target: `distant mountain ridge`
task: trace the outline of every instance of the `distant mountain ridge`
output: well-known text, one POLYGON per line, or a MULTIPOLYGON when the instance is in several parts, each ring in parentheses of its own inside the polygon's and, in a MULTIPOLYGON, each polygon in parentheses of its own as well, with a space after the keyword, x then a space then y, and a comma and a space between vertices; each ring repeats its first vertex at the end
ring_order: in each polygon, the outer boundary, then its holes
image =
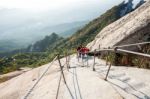
POLYGON ((49 35, 54 32, 62 36, 66 37, 66 34, 68 38, 70 36, 79 29, 83 27, 88 21, 81 21, 79 22, 65 23, 53 26, 43 26, 45 27, 38 26, 34 26, 34 27, 29 25, 28 27, 21 27, 9 29, 4 32, 10 32, 14 33, 13 35, 6 33, 2 33, 5 31, 1 31, 0 29, 1 34, 0 32, 0 52, 4 52, 11 51, 13 50, 27 47, 28 45, 34 43, 39 40, 44 38, 47 35, 49 35), (22 31, 25 33, 20 33, 22 31))
POLYGON ((37 42, 33 44, 28 46, 26 50, 26 52, 45 52, 48 48, 49 50, 54 48, 56 45, 58 43, 63 40, 63 38, 59 36, 55 33, 50 34, 52 35, 47 36, 43 39, 39 41, 37 41, 37 42))

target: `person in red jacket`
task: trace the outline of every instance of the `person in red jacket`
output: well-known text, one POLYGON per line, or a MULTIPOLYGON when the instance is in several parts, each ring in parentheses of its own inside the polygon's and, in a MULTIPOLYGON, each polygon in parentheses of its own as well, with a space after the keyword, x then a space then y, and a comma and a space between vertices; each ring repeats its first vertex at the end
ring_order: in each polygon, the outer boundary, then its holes
POLYGON ((86 56, 89 51, 89 49, 85 47, 82 47, 81 50, 82 58, 83 56, 84 58, 85 54, 86 56))
POLYGON ((89 50, 86 46, 85 48, 85 53, 86 55, 89 51, 89 50))

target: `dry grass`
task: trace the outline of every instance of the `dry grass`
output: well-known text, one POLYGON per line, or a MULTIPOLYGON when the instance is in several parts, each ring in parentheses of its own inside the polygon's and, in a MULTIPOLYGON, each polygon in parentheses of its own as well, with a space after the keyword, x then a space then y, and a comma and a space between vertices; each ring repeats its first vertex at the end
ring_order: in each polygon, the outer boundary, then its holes
POLYGON ((8 77, 3 77, 1 78, 0 79, 0 83, 2 83, 12 78, 8 77))

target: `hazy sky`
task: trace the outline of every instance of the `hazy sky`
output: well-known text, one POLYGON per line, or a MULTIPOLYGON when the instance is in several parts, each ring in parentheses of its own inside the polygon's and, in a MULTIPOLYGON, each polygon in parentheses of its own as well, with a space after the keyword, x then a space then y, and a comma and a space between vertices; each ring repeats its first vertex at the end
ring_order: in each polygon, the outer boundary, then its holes
MULTIPOLYGON (((113 6, 118 4, 124 0, 0 0, 0 11, 0 15, 4 14, 5 18, 9 21, 9 17, 7 16, 11 16, 12 13, 12 9, 14 9, 13 14, 17 19, 20 18, 24 17, 29 18, 33 18, 39 20, 43 20, 52 21, 56 20, 62 22, 77 21, 86 20, 90 20, 98 16, 103 13, 107 10, 111 8, 113 6), (1 14, 1 11, 2 12, 4 13, 1 14), (10 12, 8 11, 11 10, 10 12), (47 20, 48 19, 50 20, 47 20)), ((134 0, 134 2, 140 1, 138 0, 134 0)))
POLYGON ((117 1, 117 3, 123 0, 0 0, 0 5, 1 7, 12 8, 22 8, 27 10, 42 11, 50 9, 54 9, 54 10, 58 9, 63 8, 63 9, 76 7, 87 6, 95 5, 95 6, 99 4, 102 6, 106 6, 110 4, 115 4, 117 1))
MULTIPOLYGON (((110 4, 112 5, 113 3, 113 5, 121 1, 124 1, 122 0, 0 0, 0 5, 1 7, 12 8, 22 8, 28 10, 41 11, 51 9, 67 8, 72 7, 89 6, 94 4, 96 5, 100 4, 102 6, 108 6, 110 4)), ((138 0, 133 0, 136 1, 140 1, 138 0)))
MULTIPOLYGON (((18 39, 26 38, 31 37, 29 38, 33 39, 31 35, 35 34, 34 35, 34 36, 38 35, 38 30, 41 35, 43 31, 39 31, 50 27, 58 24, 75 22, 80 21, 90 21, 99 16, 107 10, 118 4, 122 2, 124 0, 0 0, 0 43, 1 41, 1 40, 18 39)), ((134 3, 136 3, 140 1, 141 0, 134 0, 134 3)))
MULTIPOLYGON (((13 34, 17 32, 21 34, 22 33, 30 31, 39 28, 37 27, 43 28, 41 27, 46 27, 63 23, 68 23, 72 22, 89 20, 89 21, 99 16, 107 10, 116 5, 117 5, 123 1, 124 0, 0 0, 0 40, 2 36, 2 34, 8 35, 13 34)), ((134 2, 141 1, 139 0, 134 0, 134 2)))

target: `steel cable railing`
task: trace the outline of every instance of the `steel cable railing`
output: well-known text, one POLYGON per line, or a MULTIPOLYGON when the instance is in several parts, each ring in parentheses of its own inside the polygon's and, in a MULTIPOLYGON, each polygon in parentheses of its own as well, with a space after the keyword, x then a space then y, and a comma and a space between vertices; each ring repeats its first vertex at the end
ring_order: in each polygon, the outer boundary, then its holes
POLYGON ((31 87, 27 93, 23 98, 23 99, 27 99, 28 97, 31 93, 35 87, 43 77, 47 72, 52 65, 56 59, 58 57, 55 57, 52 61, 48 67, 43 73, 33 86, 31 87))
MULTIPOLYGON (((115 46, 112 48, 104 49, 100 49, 100 48, 95 50, 92 52, 89 53, 94 53, 94 59, 95 61, 95 57, 96 53, 105 52, 103 51, 108 52, 115 52, 115 54, 121 52, 125 53, 132 54, 140 56, 144 56, 145 57, 150 58, 150 54, 147 54, 133 51, 121 49, 118 48, 126 47, 135 46, 147 44, 150 44, 150 42, 140 42, 142 43, 128 44, 119 46, 115 46)), ((109 73, 110 69, 112 65, 112 63, 110 63, 107 73, 106 78, 105 76, 105 80, 107 80, 107 77, 109 73)), ((95 62, 93 66, 93 71, 95 71, 95 62)))
POLYGON ((64 83, 68 90, 71 97, 73 98, 73 96, 70 89, 69 88, 66 81, 64 72, 64 68, 65 64, 67 67, 66 67, 69 72, 69 67, 70 69, 69 65, 68 67, 70 59, 70 55, 67 54, 65 55, 66 61, 64 65, 61 64, 60 56, 58 53, 57 57, 59 65, 61 72, 61 73, 58 85, 57 89, 56 98, 57 99, 58 99, 59 92, 60 88, 61 79, 65 80, 64 81, 64 83))
MULTIPOLYGON (((45 71, 42 73, 42 75, 39 77, 39 79, 34 83, 34 85, 29 89, 29 91, 25 94, 25 96, 23 97, 23 99, 27 99, 33 90, 40 81, 48 71, 49 69, 53 65, 55 60, 57 59, 59 64, 56 65, 59 65, 60 68, 60 71, 61 71, 61 76, 63 76, 64 81, 66 85, 66 80, 65 80, 64 72, 63 71, 64 71, 64 67, 65 67, 65 65, 67 65, 67 67, 66 68, 69 69, 70 67, 69 66, 70 55, 68 55, 68 53, 65 56, 66 57, 66 62, 62 65, 60 61, 60 55, 59 54, 53 59, 49 66, 45 69, 45 71)), ((61 82, 61 77, 60 77, 59 83, 61 82)), ((57 97, 58 97, 58 93, 59 93, 59 91, 57 92, 57 97)), ((59 85, 58 88, 61 86, 59 85)), ((63 56, 61 56, 62 58, 63 56)), ((59 90, 59 89, 58 89, 59 90)))

